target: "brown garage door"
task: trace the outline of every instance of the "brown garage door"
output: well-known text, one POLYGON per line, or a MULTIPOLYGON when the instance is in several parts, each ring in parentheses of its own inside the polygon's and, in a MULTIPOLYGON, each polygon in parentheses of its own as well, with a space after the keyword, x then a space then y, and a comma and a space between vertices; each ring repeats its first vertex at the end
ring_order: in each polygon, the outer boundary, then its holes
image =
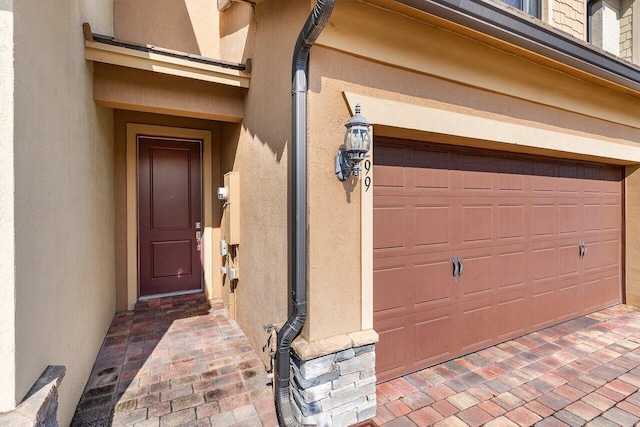
POLYGON ((382 381, 426 367, 620 302, 621 290, 622 175, 619 167, 489 151, 468 150, 435 144, 382 142, 376 139, 374 166, 374 327, 381 337, 376 349, 378 379, 382 381), (454 268, 459 255, 463 272, 454 277, 454 268), (587 252, 581 258, 581 241, 587 252))

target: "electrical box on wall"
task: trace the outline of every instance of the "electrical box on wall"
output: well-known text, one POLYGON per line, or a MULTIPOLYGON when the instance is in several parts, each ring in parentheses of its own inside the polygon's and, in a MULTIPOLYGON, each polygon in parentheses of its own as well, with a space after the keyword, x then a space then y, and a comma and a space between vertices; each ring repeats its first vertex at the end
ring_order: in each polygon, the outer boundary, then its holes
POLYGON ((223 211, 223 240, 229 245, 238 245, 240 242, 240 207, 239 176, 239 172, 229 172, 224 175, 224 186, 227 190, 227 196, 223 211))

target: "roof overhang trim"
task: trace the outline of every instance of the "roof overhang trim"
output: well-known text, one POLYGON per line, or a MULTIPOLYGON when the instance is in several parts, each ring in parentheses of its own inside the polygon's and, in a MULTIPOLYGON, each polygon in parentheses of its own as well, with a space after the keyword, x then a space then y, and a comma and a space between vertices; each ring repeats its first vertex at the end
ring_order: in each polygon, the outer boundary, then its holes
POLYGON ((210 82, 234 87, 249 88, 250 73, 244 70, 248 68, 243 64, 231 64, 197 56, 160 49, 152 46, 146 46, 142 48, 138 45, 120 42, 115 42, 110 38, 93 34, 90 39, 85 39, 85 56, 87 60, 137 69, 210 82))

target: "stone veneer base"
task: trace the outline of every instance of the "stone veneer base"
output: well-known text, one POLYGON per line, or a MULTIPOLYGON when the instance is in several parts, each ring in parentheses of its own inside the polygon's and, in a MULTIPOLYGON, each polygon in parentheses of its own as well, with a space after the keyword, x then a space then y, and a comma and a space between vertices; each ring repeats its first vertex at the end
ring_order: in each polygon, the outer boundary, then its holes
POLYGON ((334 427, 349 426, 376 416, 375 344, 367 344, 349 348, 308 360, 302 360, 294 351, 291 365, 292 373, 291 390, 296 416, 301 423, 316 425, 320 427, 330 426, 334 427))

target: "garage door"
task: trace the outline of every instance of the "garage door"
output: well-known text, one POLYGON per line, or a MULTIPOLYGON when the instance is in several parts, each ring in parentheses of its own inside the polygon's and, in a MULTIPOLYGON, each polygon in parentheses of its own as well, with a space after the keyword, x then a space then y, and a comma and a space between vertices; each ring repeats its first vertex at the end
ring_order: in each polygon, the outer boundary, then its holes
POLYGON ((374 327, 381 337, 376 349, 378 379, 383 381, 621 302, 622 171, 619 167, 489 151, 467 150, 448 146, 376 140, 374 162, 374 327))

